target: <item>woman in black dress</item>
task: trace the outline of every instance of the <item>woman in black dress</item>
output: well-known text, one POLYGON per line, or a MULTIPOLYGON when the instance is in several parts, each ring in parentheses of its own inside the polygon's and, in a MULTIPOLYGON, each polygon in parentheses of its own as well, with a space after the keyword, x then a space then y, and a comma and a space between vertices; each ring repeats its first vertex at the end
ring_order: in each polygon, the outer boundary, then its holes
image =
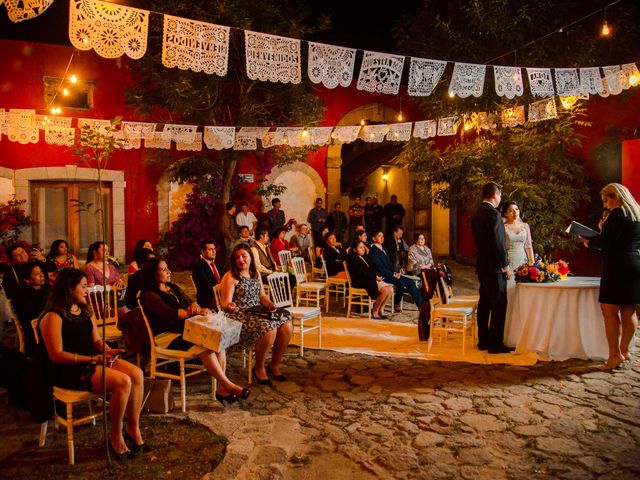
POLYGON ((637 327, 636 305, 640 303, 640 207, 628 189, 620 184, 612 183, 605 186, 600 192, 604 207, 611 212, 602 223, 602 235, 589 239, 583 238, 584 245, 601 251, 603 267, 599 299, 605 323, 605 328, 609 350, 609 358, 602 368, 609 371, 630 360, 629 346, 637 327))
POLYGON ((164 348, 187 351, 193 348, 199 352, 198 357, 210 375, 218 380, 216 398, 222 403, 234 403, 238 398, 245 399, 249 397, 250 391, 235 384, 226 375, 226 354, 224 350, 220 352, 213 352, 194 345, 190 342, 183 339, 182 335, 186 318, 196 315, 203 315, 209 312, 207 308, 202 308, 186 296, 179 286, 171 282, 171 273, 165 260, 159 257, 155 257, 148 260, 144 267, 143 287, 141 295, 141 302, 154 334, 158 335, 166 332, 177 334, 164 348))
POLYGON ((331 277, 346 278, 343 262, 347 260, 347 254, 343 248, 337 244, 336 235, 332 232, 330 232, 325 235, 325 247, 322 254, 326 264, 327 272, 328 276, 331 277))
POLYGON ((106 388, 111 394, 109 403, 110 421, 109 445, 118 458, 126 457, 129 450, 125 442, 125 436, 130 441, 134 452, 142 451, 144 444, 139 427, 139 421, 143 392, 143 373, 138 367, 117 357, 121 353, 121 349, 112 349, 101 339, 94 319, 86 302, 87 290, 86 274, 76 269, 68 268, 61 271, 56 280, 43 316, 39 324, 46 352, 51 362, 51 378, 53 385, 68 389, 87 390, 97 393, 102 392, 102 357, 106 356, 106 388), (127 418, 123 437, 122 425, 125 413, 127 418))
POLYGON ((371 314, 373 319, 386 319, 387 317, 381 313, 384 309, 387 302, 394 294, 393 286, 384 282, 366 257, 365 250, 365 245, 363 241, 356 240, 353 245, 347 261, 347 264, 353 287, 366 289, 368 294, 375 302, 371 314))

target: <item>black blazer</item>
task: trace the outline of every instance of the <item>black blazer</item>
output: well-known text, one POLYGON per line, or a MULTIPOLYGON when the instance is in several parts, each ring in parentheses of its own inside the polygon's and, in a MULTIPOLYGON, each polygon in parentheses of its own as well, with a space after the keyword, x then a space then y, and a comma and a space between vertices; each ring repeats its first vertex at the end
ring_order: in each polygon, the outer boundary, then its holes
POLYGON ((351 252, 348 257, 347 264, 353 287, 366 289, 369 296, 375 299, 378 295, 377 278, 377 273, 370 260, 365 257, 361 257, 355 252, 351 252))
MULTIPOLYGON (((215 303, 213 292, 213 287, 218 284, 218 283, 208 262, 201 258, 195 263, 192 272, 193 281, 196 287, 196 302, 203 308, 208 308, 217 309, 217 305, 215 303)), ((225 272, 216 262, 217 269, 221 279, 225 272)))
POLYGON ((327 267, 327 272, 329 276, 334 276, 340 272, 344 271, 344 267, 343 262, 347 260, 347 255, 345 251, 340 247, 336 247, 337 250, 330 246, 326 245, 323 252, 323 256, 325 260, 327 267))
POLYGON ((483 202, 480 207, 471 219, 471 224, 477 253, 476 272, 479 275, 491 275, 499 272, 508 265, 508 261, 505 243, 505 235, 504 226, 500 214, 497 209, 487 202, 483 202))

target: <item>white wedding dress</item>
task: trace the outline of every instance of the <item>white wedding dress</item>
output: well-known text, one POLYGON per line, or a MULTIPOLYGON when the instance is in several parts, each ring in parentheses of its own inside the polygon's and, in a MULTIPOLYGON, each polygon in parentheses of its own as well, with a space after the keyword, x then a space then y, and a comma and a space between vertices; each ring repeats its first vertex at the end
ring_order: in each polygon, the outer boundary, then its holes
MULTIPOLYGON (((505 339, 508 338, 508 331, 513 308, 516 283, 514 271, 520 266, 528 261, 526 249, 532 247, 531 237, 529 224, 522 222, 516 223, 505 223, 505 244, 508 256, 509 268, 512 274, 510 279, 507 282, 507 308, 505 330, 505 339)), ((512 347, 515 345, 508 345, 512 347)))

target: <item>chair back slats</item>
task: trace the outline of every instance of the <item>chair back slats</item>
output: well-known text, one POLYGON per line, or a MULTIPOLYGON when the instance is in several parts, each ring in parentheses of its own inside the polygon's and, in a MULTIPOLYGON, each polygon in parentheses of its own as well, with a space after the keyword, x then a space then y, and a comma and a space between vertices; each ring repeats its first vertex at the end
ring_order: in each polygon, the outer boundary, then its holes
POLYGON ((38 326, 39 318, 37 318, 32 320, 31 319, 31 324, 33 331, 36 344, 38 344, 40 340, 39 332, 38 330, 38 326))
POLYGON ((25 341, 24 332, 22 327, 13 307, 12 301, 8 300, 9 307, 14 325, 16 329, 17 336, 18 348, 20 352, 25 353, 25 341))
POLYGON ((283 272, 286 272, 291 261, 293 257, 292 252, 289 250, 282 250, 278 252, 278 254, 279 259, 281 268, 283 272))
POLYGON ((348 270, 347 262, 345 260, 343 263, 344 269, 347 279, 349 287, 350 288, 352 288, 352 283, 350 274, 348 270))
POLYGON ((297 283, 299 285, 307 281, 307 274, 306 269, 305 262, 303 257, 295 257, 291 260, 292 264, 297 283))
POLYGON ((270 294, 272 302, 279 308, 284 307, 289 307, 293 305, 288 273, 282 272, 275 272, 267 276, 267 280, 269 285, 270 294))
POLYGON ((156 355, 155 348, 156 344, 155 342, 155 338, 148 319, 143 307, 140 296, 140 292, 138 292, 137 300, 138 306, 139 304, 141 314, 144 321, 147 332, 149 337, 150 347, 150 359, 151 365, 155 365, 156 359, 156 355))
POLYGON ((106 291, 104 285, 96 285, 87 289, 88 295, 88 303, 96 319, 98 325, 102 325, 104 323, 108 325, 117 324, 117 289, 112 286, 106 286, 106 291))
POLYGON ((213 292, 216 305, 218 309, 218 311, 222 311, 222 295, 221 284, 216 284, 218 285, 213 286, 213 292))
POLYGON ((311 263, 311 265, 315 265, 316 259, 315 248, 312 244, 311 246, 309 246, 307 250, 308 250, 309 259, 311 263))

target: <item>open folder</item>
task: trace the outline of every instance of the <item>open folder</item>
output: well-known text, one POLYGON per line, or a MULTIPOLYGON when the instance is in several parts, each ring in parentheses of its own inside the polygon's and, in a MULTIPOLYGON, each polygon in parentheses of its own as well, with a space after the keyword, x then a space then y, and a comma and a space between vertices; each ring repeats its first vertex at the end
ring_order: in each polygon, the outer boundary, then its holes
POLYGON ((566 233, 567 233, 573 236, 578 237, 592 238, 600 235, 600 233, 584 225, 574 221, 566 228, 566 233))

